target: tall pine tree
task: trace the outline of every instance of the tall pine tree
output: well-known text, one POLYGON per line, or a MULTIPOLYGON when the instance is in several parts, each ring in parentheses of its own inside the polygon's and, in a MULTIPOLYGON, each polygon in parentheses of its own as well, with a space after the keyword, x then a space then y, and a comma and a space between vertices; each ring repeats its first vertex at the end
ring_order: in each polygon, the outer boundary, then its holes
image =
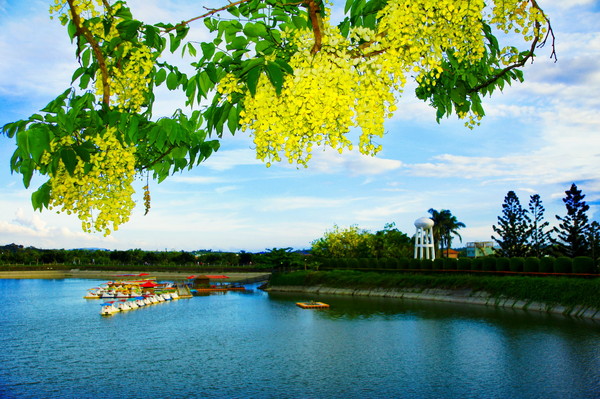
POLYGON ((589 255, 588 235, 590 227, 586 213, 589 207, 584 200, 585 196, 577 187, 574 182, 570 189, 565 192, 567 196, 563 199, 568 213, 565 217, 555 216, 561 222, 558 227, 554 227, 553 231, 557 233, 557 238, 553 240, 559 254, 570 257, 589 255))
POLYGON ((529 228, 529 238, 530 254, 531 256, 540 257, 547 254, 550 241, 550 233, 547 229, 549 222, 544 220, 544 215, 545 209, 539 195, 535 194, 530 197, 529 206, 530 220, 531 222, 529 228))
POLYGON ((490 237, 499 245, 500 249, 498 255, 506 257, 514 257, 527 256, 529 249, 527 244, 530 232, 529 225, 530 220, 527 214, 527 210, 523 209, 517 196, 514 191, 509 191, 504 199, 502 217, 498 217, 498 226, 494 225, 493 228, 494 232, 499 235, 499 239, 494 236, 490 237))

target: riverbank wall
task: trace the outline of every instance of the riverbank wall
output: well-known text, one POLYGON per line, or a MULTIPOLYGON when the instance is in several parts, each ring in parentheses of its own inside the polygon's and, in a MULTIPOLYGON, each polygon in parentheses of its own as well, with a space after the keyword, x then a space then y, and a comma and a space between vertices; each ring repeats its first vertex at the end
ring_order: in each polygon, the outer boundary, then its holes
POLYGON ((402 299, 459 303, 479 305, 547 313, 558 314, 569 317, 590 319, 600 321, 600 309, 581 306, 566 307, 561 305, 521 300, 511 298, 494 296, 485 292, 466 289, 457 290, 441 289, 383 289, 379 288, 367 289, 337 288, 316 285, 318 286, 269 286, 266 290, 270 292, 292 292, 325 295, 375 296, 402 299))

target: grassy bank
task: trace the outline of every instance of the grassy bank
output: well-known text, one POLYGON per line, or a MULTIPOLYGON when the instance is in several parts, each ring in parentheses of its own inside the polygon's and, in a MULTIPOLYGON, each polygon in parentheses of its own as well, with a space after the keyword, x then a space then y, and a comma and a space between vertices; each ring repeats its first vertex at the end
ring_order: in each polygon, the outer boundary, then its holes
POLYGON ((452 275, 394 274, 335 270, 331 271, 308 272, 304 271, 272 274, 270 286, 314 286, 318 285, 335 288, 368 289, 380 288, 391 289, 453 289, 460 290, 469 289, 473 291, 484 291, 495 297, 507 297, 519 300, 541 302, 553 305, 557 304, 565 306, 584 306, 600 309, 600 279, 592 279, 557 277, 493 276, 452 275))

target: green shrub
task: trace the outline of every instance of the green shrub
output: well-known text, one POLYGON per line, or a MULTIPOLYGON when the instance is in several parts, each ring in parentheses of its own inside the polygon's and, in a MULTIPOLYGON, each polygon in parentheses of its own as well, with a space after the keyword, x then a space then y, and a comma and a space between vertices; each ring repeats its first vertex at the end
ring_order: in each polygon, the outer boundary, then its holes
POLYGON ((510 271, 510 259, 505 257, 501 257, 496 259, 496 271, 510 271))
POLYGON ((554 263, 554 272, 557 273, 572 273, 572 259, 567 257, 557 257, 554 263))
POLYGON ((456 258, 445 258, 444 261, 444 269, 447 270, 457 270, 458 268, 458 259, 456 258))
POLYGON ((487 271, 496 271, 496 260, 497 258, 490 256, 488 256, 483 258, 482 263, 482 270, 487 271))
POLYGON ((478 271, 484 270, 483 269, 483 259, 485 259, 481 257, 477 257, 473 259, 471 267, 471 270, 478 271))
POLYGON ((540 262, 539 258, 535 257, 526 257, 524 261, 524 271, 527 272, 534 272, 536 273, 540 271, 540 262))
POLYGON ((554 272, 554 268, 555 258, 553 257, 548 256, 540 259, 540 262, 539 271, 543 273, 552 273, 554 272))
POLYGON ((410 264, 411 258, 403 257, 397 259, 398 268, 401 269, 406 269, 410 268, 410 264))
POLYGON ((510 271, 515 272, 523 272, 524 268, 524 258, 520 257, 514 257, 510 258, 510 271))
POLYGON ((444 269, 444 259, 440 258, 436 258, 433 262, 433 269, 436 270, 440 270, 444 269))
POLYGON ((420 268, 425 270, 429 270, 433 269, 433 264, 434 262, 428 259, 424 259, 420 261, 421 265, 420 268))
POLYGON ((359 268, 359 263, 357 258, 347 258, 346 260, 347 268, 350 269, 355 269, 359 268))
POLYGON ((396 258, 385 258, 380 260, 380 267, 393 270, 398 269, 398 259, 396 258))
POLYGON ((458 270, 471 270, 472 264, 472 259, 470 258, 459 258, 457 261, 457 266, 458 270))
POLYGON ((581 256, 579 257, 575 257, 572 262, 572 269, 573 273, 590 274, 597 273, 596 267, 595 267, 593 259, 590 257, 581 256))
POLYGON ((349 259, 343 258, 336 258, 338 259, 333 259, 335 260, 336 268, 339 269, 348 269, 349 267, 349 259))
POLYGON ((420 269, 422 268, 421 259, 411 258, 409 264, 409 268, 412 269, 420 269))

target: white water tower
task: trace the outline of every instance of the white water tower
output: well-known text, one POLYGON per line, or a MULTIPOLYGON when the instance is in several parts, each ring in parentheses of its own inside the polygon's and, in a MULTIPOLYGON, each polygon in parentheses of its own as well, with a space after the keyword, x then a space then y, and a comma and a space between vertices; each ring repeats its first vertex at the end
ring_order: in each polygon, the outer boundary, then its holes
POLYGON ((425 217, 421 217, 414 222, 416 229, 415 245, 414 254, 414 258, 419 259, 428 259, 435 260, 435 251, 433 233, 433 229, 434 223, 432 219, 425 217))

